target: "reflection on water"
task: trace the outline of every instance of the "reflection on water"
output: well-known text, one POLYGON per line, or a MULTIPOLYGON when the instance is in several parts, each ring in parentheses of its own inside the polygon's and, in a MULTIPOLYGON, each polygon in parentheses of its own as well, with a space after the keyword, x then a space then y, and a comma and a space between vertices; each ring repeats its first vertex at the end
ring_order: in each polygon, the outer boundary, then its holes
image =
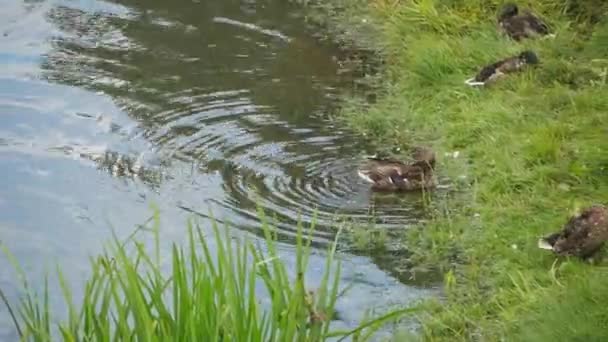
MULTIPOLYGON (((365 148, 356 137, 325 119, 339 91, 352 82, 348 74, 340 73, 333 57, 337 51, 310 38, 297 9, 283 1, 187 0, 55 1, 4 1, 0 22, 0 62, 5 66, 0 71, 0 161, 4 176, 0 183, 0 237, 35 274, 43 273, 38 261, 51 257, 69 265, 75 279, 81 279, 87 265, 83 257, 101 248, 101 242, 109 237, 107 224, 132 227, 149 216, 148 203, 155 202, 161 207, 166 241, 182 239, 184 217, 193 213, 206 217, 210 209, 220 221, 227 221, 244 230, 257 233, 256 203, 277 219, 285 241, 294 235, 296 219, 319 223, 314 243, 321 246, 333 238, 332 223, 338 214, 367 223, 371 207, 379 216, 378 224, 400 228, 414 219, 422 204, 418 196, 372 196, 367 186, 358 180, 355 169, 365 148)), ((366 279, 340 304, 348 313, 346 320, 358 318, 364 305, 379 303, 377 298, 399 293, 397 301, 419 297, 425 290, 401 286, 364 257, 344 256, 352 267, 344 279, 366 279), (356 293, 368 292, 367 298, 358 298, 356 293)), ((12 284, 9 272, 0 269, 0 286, 12 284)), ((289 243, 284 250, 289 260, 289 243)), ((318 268, 323 265, 320 251, 318 268)), ((3 311, 0 327, 5 326, 3 311)))
MULTIPOLYGON (((224 196, 207 199, 227 215, 233 223, 242 227, 255 227, 255 205, 257 201, 280 220, 284 233, 293 230, 294 221, 299 214, 307 221, 317 211, 322 225, 328 225, 336 213, 366 218, 368 214, 369 193, 353 172, 362 149, 355 138, 336 129, 323 118, 340 83, 330 47, 320 46, 300 32, 281 33, 249 22, 259 16, 244 16, 237 1, 220 8, 215 4, 199 5, 197 16, 192 16, 191 3, 180 2, 147 7, 127 16, 113 16, 87 12, 77 8, 58 6, 48 11, 48 19, 63 31, 63 36, 55 38, 43 65, 44 77, 60 83, 83 86, 112 96, 122 109, 138 124, 134 132, 125 133, 127 140, 144 139, 170 158, 189 164, 198 172, 219 174, 222 178, 220 186, 224 196), (219 13, 237 18, 218 17, 219 13)), ((384 219, 394 218, 393 222, 400 224, 413 208, 400 204, 377 208, 384 219)), ((285 5, 278 5, 271 10, 261 10, 277 20, 272 25, 279 26, 294 19, 275 15, 285 5)), ((196 212, 199 208, 185 201, 180 205, 196 212)), ((113 123, 113 132, 120 135, 121 127, 113 123)))

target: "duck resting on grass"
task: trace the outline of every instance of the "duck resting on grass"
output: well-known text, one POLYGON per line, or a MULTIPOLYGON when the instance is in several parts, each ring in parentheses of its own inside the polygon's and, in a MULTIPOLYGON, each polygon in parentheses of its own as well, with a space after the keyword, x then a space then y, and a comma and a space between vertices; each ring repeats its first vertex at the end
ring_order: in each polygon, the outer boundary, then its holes
POLYGON ((490 84, 505 76, 506 74, 513 73, 520 71, 525 67, 529 65, 537 65, 539 62, 538 56, 533 51, 527 50, 515 56, 509 57, 484 67, 475 77, 465 81, 465 84, 472 86, 481 86, 490 84))
POLYGON ((516 41, 520 41, 524 38, 532 38, 540 36, 546 36, 553 37, 549 33, 549 29, 546 24, 529 10, 524 10, 523 13, 520 13, 517 5, 513 3, 507 3, 502 8, 498 18, 498 25, 501 31, 508 36, 516 41))
POLYGON ((590 257, 600 249, 608 238, 608 208, 602 205, 594 205, 582 211, 580 215, 571 217, 560 232, 555 233, 540 239, 538 243, 539 248, 543 249, 550 250, 559 255, 566 256, 577 256, 585 259, 590 257))
POLYGON ((397 160, 389 158, 382 158, 370 157, 368 163, 358 170, 358 175, 363 179, 372 184, 372 190, 381 191, 409 191, 432 188, 437 184, 433 175, 433 171, 435 164, 435 153, 431 149, 424 147, 418 147, 413 150, 413 162, 407 163, 397 160))

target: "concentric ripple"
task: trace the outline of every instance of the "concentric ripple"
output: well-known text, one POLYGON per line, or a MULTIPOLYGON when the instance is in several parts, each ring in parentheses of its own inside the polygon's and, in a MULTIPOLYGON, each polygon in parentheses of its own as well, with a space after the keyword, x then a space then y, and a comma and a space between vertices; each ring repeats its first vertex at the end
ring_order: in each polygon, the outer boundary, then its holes
MULTIPOLYGON (((24 265, 34 285, 44 284, 44 274, 59 263, 78 282, 89 273, 88 256, 97 254, 106 239, 131 237, 132 229, 149 219, 151 203, 162 213, 161 259, 168 260, 172 252, 171 243, 185 238, 184 220, 193 213, 226 222, 252 234, 261 234, 259 208, 278 225, 281 257, 291 271, 296 271, 293 238, 299 222, 318 226, 312 242, 315 247, 324 247, 335 235, 337 226, 359 224, 401 229, 418 218, 422 201, 419 195, 375 195, 355 172, 368 147, 348 131, 336 128, 327 118, 341 92, 352 87, 354 75, 341 69, 334 57, 342 53, 311 38, 297 6, 285 0, 184 0, 162 1, 111 0, 81 1, 66 0, 6 1, 0 15, 0 132, 0 223, 1 239, 24 265)), ((407 302, 428 294, 423 290, 401 284, 391 274, 398 267, 374 257, 345 253, 342 280, 356 294, 343 296, 338 304, 340 322, 336 329, 349 329, 362 318, 364 309, 375 306, 386 308, 392 301, 407 302)), ((307 284, 314 287, 322 281, 319 271, 327 263, 322 250, 312 252, 307 284)), ((0 268, 0 286, 10 290, 11 301, 18 302, 19 285, 10 268, 0 268)), ((0 312, 0 340, 16 340, 11 324, 0 312)), ((60 296, 51 296, 49 305, 64 313, 60 296)))
MULTIPOLYGON (((196 165, 199 172, 220 175, 223 183, 210 185, 220 189, 199 196, 221 208, 221 217, 249 230, 258 225, 256 211, 259 206, 275 218, 286 235, 293 235, 298 220, 318 224, 318 239, 323 240, 334 234, 331 227, 343 219, 367 225, 375 213, 374 224, 400 227, 415 219, 419 198, 372 195, 368 185, 360 182, 356 172, 364 146, 352 135, 335 129, 326 119, 326 114, 333 102, 342 81, 338 76, 338 66, 329 58, 334 51, 305 37, 290 34, 288 24, 284 32, 266 29, 259 23, 249 22, 246 17, 230 18, 219 10, 211 8, 204 16, 189 17, 186 11, 171 13, 158 8, 153 11, 132 11, 119 15, 100 12, 93 13, 67 6, 57 6, 48 12, 48 20, 61 31, 52 41, 52 48, 43 63, 43 76, 52 81, 85 87, 110 96, 138 127, 120 143, 132 144, 141 138, 152 144, 155 151, 183 163, 196 165), (233 36, 224 34, 226 29, 234 31, 233 36)), ((162 171, 181 185, 189 182, 183 171, 170 169, 162 171)), ((180 205, 194 212, 204 211, 200 203, 179 199, 180 205)))
MULTIPOLYGON (((57 22, 63 34, 53 39, 54 49, 50 52, 44 65, 46 77, 55 81, 83 86, 111 95, 120 106, 139 126, 140 134, 129 139, 144 139, 152 143, 156 150, 186 163, 196 164, 199 172, 221 175, 222 184, 214 184, 224 192, 222 196, 200 193, 201 197, 221 208, 221 216, 239 226, 248 229, 258 226, 256 211, 259 206, 275 218, 285 235, 293 235, 298 220, 318 224, 318 240, 325 240, 333 234, 331 227, 344 219, 368 225, 372 213, 376 215, 373 224, 401 227, 415 219, 419 198, 372 195, 368 185, 360 182, 356 172, 364 147, 357 138, 336 129, 325 119, 340 86, 337 65, 331 60, 332 50, 304 37, 290 34, 288 25, 281 31, 266 28, 246 17, 231 17, 217 9, 209 8, 195 17, 187 16, 187 12, 171 13, 160 9, 119 16, 85 12, 78 9, 59 6, 48 13, 50 22, 57 22), (234 35, 227 36, 223 30, 230 30, 234 35)), ((195 212, 205 211, 199 205, 180 200, 181 206, 195 212)), ((189 181, 176 176, 181 183, 189 181)))

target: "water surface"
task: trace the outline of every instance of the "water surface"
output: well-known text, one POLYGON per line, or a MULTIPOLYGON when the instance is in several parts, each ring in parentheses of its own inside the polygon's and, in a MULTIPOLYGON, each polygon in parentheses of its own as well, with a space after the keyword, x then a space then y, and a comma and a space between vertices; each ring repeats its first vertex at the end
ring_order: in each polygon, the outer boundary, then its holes
MULTIPOLYGON (((0 0, 0 148, 0 240, 12 250, 36 284, 58 262, 76 285, 87 276, 88 256, 99 251, 114 229, 124 237, 151 215, 150 204, 154 203, 161 211, 163 241, 183 241, 186 218, 196 215, 204 223, 210 212, 220 221, 229 222, 243 232, 259 234, 256 204, 278 219, 285 262, 293 265, 292 240, 297 219, 319 223, 314 239, 318 250, 311 262, 310 284, 319 283, 325 245, 333 238, 336 214, 366 223, 372 210, 378 215, 377 223, 396 230, 414 221, 420 208, 419 196, 374 196, 356 176, 356 168, 366 147, 357 136, 334 125, 328 118, 341 91, 349 88, 353 76, 339 70, 336 48, 315 41, 301 16, 302 10, 281 0, 263 1, 205 0, 39 1, 0 0)), ((426 295, 429 290, 402 284, 368 257, 344 254, 344 283, 355 282, 354 288, 339 302, 340 324, 352 326, 368 307, 409 302, 426 295)), ((14 301, 18 296, 16 281, 4 257, 0 261, 0 285, 14 301)), ((14 336, 5 308, 0 311, 0 340, 14 336)), ((52 298, 53 305, 59 305, 59 298, 52 298)))

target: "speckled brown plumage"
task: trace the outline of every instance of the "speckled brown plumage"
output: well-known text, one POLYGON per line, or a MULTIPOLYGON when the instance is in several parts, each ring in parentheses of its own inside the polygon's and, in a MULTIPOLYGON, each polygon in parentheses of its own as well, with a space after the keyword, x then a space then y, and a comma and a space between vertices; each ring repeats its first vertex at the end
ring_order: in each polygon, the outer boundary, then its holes
POLYGON ((549 29, 546 24, 529 10, 525 10, 521 14, 516 4, 509 3, 503 7, 499 16, 498 23, 499 29, 505 34, 515 40, 519 41, 525 38, 532 38, 549 34, 549 29))
POLYGON ((435 179, 433 175, 433 171, 435 164, 435 155, 433 151, 427 148, 416 148, 413 152, 414 161, 410 163, 406 163, 401 161, 389 158, 369 158, 368 162, 358 170, 359 176, 372 184, 372 189, 378 191, 408 191, 419 190, 425 188, 431 188, 435 186, 435 179))
POLYGON ((539 63, 537 55, 532 51, 526 50, 516 56, 509 57, 486 66, 482 68, 474 78, 466 81, 467 84, 472 85, 486 85, 494 82, 508 74, 520 71, 526 66, 531 65, 535 65, 539 63))
POLYGON ((560 255, 569 255, 584 258, 590 257, 600 249, 608 238, 608 208, 602 205, 595 205, 584 210, 580 215, 572 217, 565 225, 561 231, 550 235, 544 238, 539 241, 539 247, 551 250, 560 255))

